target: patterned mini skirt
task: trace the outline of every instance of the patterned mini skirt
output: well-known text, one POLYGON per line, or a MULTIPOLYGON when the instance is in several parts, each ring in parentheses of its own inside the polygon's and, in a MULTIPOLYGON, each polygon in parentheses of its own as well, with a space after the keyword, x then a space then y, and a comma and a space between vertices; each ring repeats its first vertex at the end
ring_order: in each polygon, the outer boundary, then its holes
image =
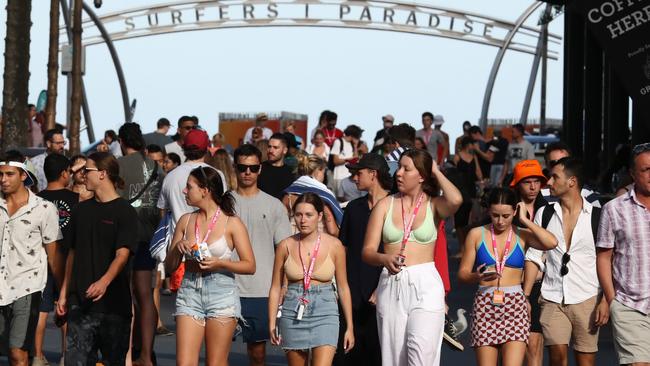
POLYGON ((473 309, 471 317, 471 347, 492 346, 496 346, 512 341, 517 341, 528 342, 530 330, 530 320, 526 298, 520 286, 512 286, 499 288, 504 292, 505 300, 503 305, 493 305, 492 300, 493 292, 497 287, 480 286, 475 296, 473 304, 473 309))

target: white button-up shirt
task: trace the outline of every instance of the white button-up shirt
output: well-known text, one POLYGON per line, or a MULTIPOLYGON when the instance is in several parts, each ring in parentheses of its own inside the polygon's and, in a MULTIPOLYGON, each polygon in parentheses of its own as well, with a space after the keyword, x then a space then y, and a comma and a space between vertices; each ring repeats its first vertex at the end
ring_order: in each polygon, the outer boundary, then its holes
MULTIPOLYGON (((598 294, 599 284, 596 268, 596 250, 594 238, 592 233, 591 216, 593 206, 583 197, 583 205, 571 237, 571 245, 568 251, 571 260, 566 264, 569 270, 566 276, 561 276, 562 257, 567 251, 567 245, 563 231, 562 209, 559 203, 553 205, 555 211, 549 222, 547 230, 554 234, 558 241, 557 247, 546 252, 545 272, 541 292, 544 299, 555 303, 578 304, 598 294)), ((540 265, 543 251, 529 248, 525 258, 540 265)), ((543 209, 539 209, 535 217, 535 223, 541 226, 543 209)))
POLYGON ((28 202, 10 217, 8 213, 7 203, 3 195, 0 195, 0 306, 8 305, 21 297, 44 290, 47 278, 47 256, 44 245, 52 243, 63 238, 58 223, 59 219, 57 210, 54 204, 37 196, 30 191, 28 202))

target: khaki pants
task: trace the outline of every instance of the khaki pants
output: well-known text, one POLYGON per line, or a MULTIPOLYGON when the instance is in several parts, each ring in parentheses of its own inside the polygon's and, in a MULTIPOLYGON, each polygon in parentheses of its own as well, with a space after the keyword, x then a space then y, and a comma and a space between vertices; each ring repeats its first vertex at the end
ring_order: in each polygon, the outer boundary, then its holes
POLYGON ((540 321, 544 338, 545 346, 556 345, 567 345, 571 342, 575 351, 586 353, 593 353, 598 351, 598 341, 599 327, 595 327, 595 314, 598 302, 598 295, 577 304, 560 304, 548 301, 541 297, 541 310, 540 321))

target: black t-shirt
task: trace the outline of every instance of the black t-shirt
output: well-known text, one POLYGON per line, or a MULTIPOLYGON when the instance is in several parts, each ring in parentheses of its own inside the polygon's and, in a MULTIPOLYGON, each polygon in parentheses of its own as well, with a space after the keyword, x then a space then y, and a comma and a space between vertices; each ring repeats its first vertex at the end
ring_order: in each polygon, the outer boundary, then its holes
MULTIPOLYGON (((345 210, 342 221, 339 234, 339 238, 347 249, 346 261, 348 282, 350 288, 353 308, 358 308, 368 301, 368 300, 377 286, 382 267, 371 266, 363 262, 361 256, 365 234, 371 212, 368 203, 368 195, 349 202, 345 210)), ((383 251, 383 246, 380 242, 380 251, 383 251)))
POLYGON ((128 265, 119 273, 108 287, 104 296, 97 303, 85 298, 85 292, 90 285, 100 279, 107 271, 115 257, 117 249, 127 247, 134 254, 137 243, 137 231, 138 221, 135 209, 125 199, 117 198, 111 201, 102 203, 92 199, 80 203, 73 209, 71 223, 70 246, 75 252, 68 302, 72 305, 80 305, 83 310, 88 312, 118 314, 127 316, 131 314, 130 269, 128 265))
POLYGON ((499 149, 499 151, 495 153, 494 160, 493 158, 492 164, 501 165, 505 164, 505 160, 507 155, 508 145, 508 141, 505 139, 500 137, 490 142, 489 145, 492 145, 499 149))
POLYGON ((283 191, 295 180, 295 176, 290 168, 286 164, 281 167, 276 167, 265 161, 262 165, 262 170, 258 180, 258 188, 268 194, 276 198, 281 199, 284 194, 283 191))
POLYGON ((61 189, 59 190, 44 190, 38 193, 37 195, 55 204, 57 208, 59 217, 59 227, 64 238, 58 242, 66 252, 69 247, 70 228, 71 214, 72 210, 79 202, 79 194, 66 189, 61 189))

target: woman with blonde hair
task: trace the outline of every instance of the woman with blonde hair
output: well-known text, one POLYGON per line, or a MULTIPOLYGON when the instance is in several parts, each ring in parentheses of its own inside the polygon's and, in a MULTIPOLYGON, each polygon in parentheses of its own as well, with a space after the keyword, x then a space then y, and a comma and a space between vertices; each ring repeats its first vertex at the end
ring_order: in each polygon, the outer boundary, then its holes
POLYGON ((222 171, 226 179, 227 183, 227 190, 231 190, 233 191, 237 189, 237 179, 233 164, 231 157, 225 149, 220 149, 215 151, 213 155, 208 155, 205 162, 216 169, 222 171))
POLYGON ((290 219, 292 218, 295 202, 300 195, 309 192, 316 194, 325 202, 323 218, 318 226, 331 235, 338 236, 339 228, 343 214, 341 207, 331 191, 323 184, 327 167, 326 161, 317 155, 300 153, 295 156, 298 162, 297 168, 298 178, 288 187, 283 191, 285 194, 282 201, 287 209, 290 219))

